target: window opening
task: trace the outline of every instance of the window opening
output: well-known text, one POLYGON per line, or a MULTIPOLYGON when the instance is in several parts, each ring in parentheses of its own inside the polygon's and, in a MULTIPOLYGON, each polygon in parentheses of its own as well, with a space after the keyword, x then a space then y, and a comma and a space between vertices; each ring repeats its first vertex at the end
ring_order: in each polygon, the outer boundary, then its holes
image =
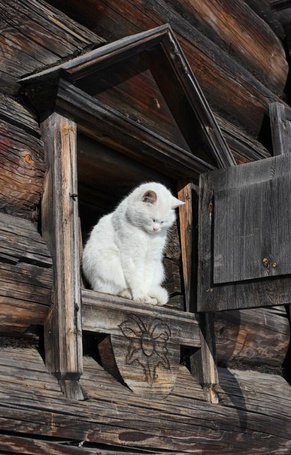
MULTIPOLYGON (((55 281, 52 310, 46 324, 47 365, 60 380, 66 395, 79 399, 83 396, 77 383, 82 374, 82 331, 109 335, 109 343, 115 353, 115 359, 124 381, 134 389, 137 377, 143 377, 136 390, 148 396, 167 395, 174 384, 180 357, 180 346, 201 348, 203 384, 210 388, 217 382, 211 334, 211 318, 207 318, 209 330, 200 331, 197 318, 189 310, 192 297, 193 261, 193 209, 195 202, 195 185, 200 174, 218 167, 233 165, 234 161, 197 82, 170 27, 166 25, 116 42, 95 50, 60 66, 23 80, 24 93, 40 114, 48 171, 43 206, 43 232, 51 250, 54 264, 55 281), (120 201, 120 196, 146 176, 156 176, 158 180, 169 184, 187 202, 180 211, 181 244, 185 289, 186 313, 170 308, 152 308, 135 302, 98 293, 82 288, 80 280, 79 209, 85 236, 91 226, 91 216, 98 216, 120 201), (153 334, 161 331, 161 352, 167 353, 162 362, 149 364, 141 341, 146 334, 153 341, 153 334), (132 342, 140 343, 139 357, 134 360, 141 370, 137 374, 130 361, 132 342), (142 95, 137 107, 131 103, 131 90, 142 95), (133 340, 127 336, 130 329, 135 335, 133 340), (98 142, 98 158, 94 150, 98 142), (144 110, 154 115, 144 116, 144 110), (79 187, 77 183, 77 167, 79 175, 79 187), (128 175, 121 178, 122 171, 128 175), (90 154, 95 156, 91 162, 90 154)), ((158 353, 152 348, 152 359, 158 353)))

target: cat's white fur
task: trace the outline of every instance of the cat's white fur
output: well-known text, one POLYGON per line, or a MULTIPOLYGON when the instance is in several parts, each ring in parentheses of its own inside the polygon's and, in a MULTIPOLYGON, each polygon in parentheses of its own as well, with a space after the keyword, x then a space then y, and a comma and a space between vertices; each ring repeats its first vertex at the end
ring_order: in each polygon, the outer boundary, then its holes
POLYGON ((185 203, 173 196, 167 188, 160 183, 153 182, 143 184, 133 190, 117 207, 113 212, 102 217, 93 229, 84 249, 82 266, 85 276, 92 288, 97 291, 121 296, 141 302, 157 305, 163 305, 167 303, 169 297, 167 292, 161 285, 164 279, 163 253, 166 242, 168 229, 172 226, 175 220, 175 208, 185 203))

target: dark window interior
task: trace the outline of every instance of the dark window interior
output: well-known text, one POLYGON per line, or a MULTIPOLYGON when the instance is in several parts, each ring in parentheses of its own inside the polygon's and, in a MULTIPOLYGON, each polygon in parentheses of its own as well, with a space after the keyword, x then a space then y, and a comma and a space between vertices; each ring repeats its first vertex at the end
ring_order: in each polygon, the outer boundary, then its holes
MULTIPOLYGON (((143 182, 152 181, 157 181, 162 183, 166 186, 175 194, 177 189, 174 181, 150 168, 145 166, 130 158, 82 134, 78 134, 78 186, 79 211, 83 244, 85 243, 92 228, 104 214, 112 212, 120 201, 124 197, 134 188, 143 182)), ((181 257, 178 227, 178 221, 170 231, 168 246, 165 252, 165 265, 167 278, 165 284, 170 294, 170 305, 179 309, 184 309, 184 302, 182 286, 181 257)))

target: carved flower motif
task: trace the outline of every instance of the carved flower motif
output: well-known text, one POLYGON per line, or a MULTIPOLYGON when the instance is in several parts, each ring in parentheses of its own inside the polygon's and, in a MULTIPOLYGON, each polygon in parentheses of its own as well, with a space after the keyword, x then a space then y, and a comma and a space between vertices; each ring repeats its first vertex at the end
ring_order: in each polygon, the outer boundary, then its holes
POLYGON ((126 358, 126 363, 129 364, 136 362, 142 366, 147 382, 152 386, 157 378, 156 370, 159 365, 162 365, 166 370, 170 369, 170 364, 167 356, 168 354, 167 343, 171 335, 170 328, 164 323, 160 319, 156 318, 146 324, 136 315, 129 315, 127 320, 126 320, 121 324, 119 326, 123 334, 129 341, 128 352, 126 358))

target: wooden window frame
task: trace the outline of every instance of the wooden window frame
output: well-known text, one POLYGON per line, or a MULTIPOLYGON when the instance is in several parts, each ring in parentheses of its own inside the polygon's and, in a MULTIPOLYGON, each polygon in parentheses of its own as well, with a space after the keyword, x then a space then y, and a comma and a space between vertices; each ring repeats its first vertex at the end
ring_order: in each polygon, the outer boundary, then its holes
POLYGON ((42 205, 42 219, 43 235, 49 246, 54 265, 54 284, 52 309, 45 325, 46 364, 51 372, 57 376, 66 395, 75 399, 83 399, 83 394, 78 382, 83 372, 82 357, 82 331, 105 333, 114 335, 121 323, 120 318, 126 311, 146 317, 153 315, 170 325, 174 322, 184 329, 178 330, 174 337, 177 343, 201 349, 202 358, 201 367, 203 381, 211 401, 216 401, 214 387, 218 380, 215 364, 211 314, 199 321, 191 311, 191 302, 194 298, 192 285, 193 279, 192 262, 194 186, 191 182, 202 173, 218 167, 233 166, 235 163, 203 94, 171 28, 167 25, 116 42, 102 47, 62 65, 22 80, 23 92, 39 113, 44 143, 47 174, 42 205), (108 296, 81 288, 77 176, 77 129, 84 134, 112 147, 121 153, 134 158, 134 150, 139 148, 143 150, 139 160, 146 164, 149 159, 156 168, 163 168, 166 160, 168 169, 163 173, 178 182, 179 196, 187 202, 180 210, 181 243, 186 306, 186 313, 166 308, 152 308, 116 297, 108 296), (102 68, 107 67, 138 53, 152 54, 151 70, 188 144, 192 147, 193 153, 188 152, 102 103, 76 86, 80 80, 84 80, 102 68), (186 105, 187 117, 181 108, 176 106, 175 97, 163 88, 161 69, 154 63, 158 57, 170 71, 167 75, 170 86, 175 89, 177 95, 182 94, 186 105), (208 162, 196 155, 193 149, 192 130, 193 124, 198 132, 204 151, 209 158, 208 162), (112 316, 108 318, 109 308, 112 316))

